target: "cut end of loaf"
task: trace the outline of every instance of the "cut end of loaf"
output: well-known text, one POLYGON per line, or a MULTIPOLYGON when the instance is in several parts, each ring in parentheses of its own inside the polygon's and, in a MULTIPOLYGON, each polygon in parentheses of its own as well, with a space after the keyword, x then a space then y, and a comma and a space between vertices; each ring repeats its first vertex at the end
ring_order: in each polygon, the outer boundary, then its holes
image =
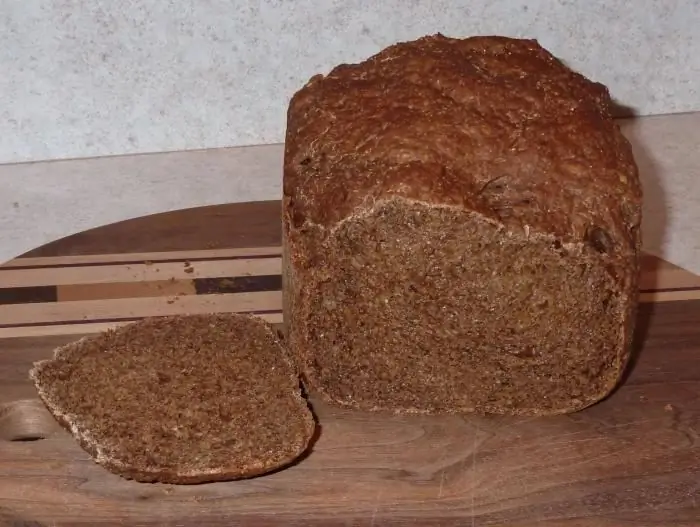
POLYGON ((296 295, 291 331, 296 352, 304 359, 309 383, 329 401, 366 410, 384 409, 400 412, 470 412, 533 415, 548 415, 579 410, 604 398, 617 384, 629 354, 631 290, 609 275, 604 255, 582 244, 563 245, 553 237, 528 231, 513 232, 472 212, 394 199, 377 205, 369 214, 350 218, 329 235, 323 246, 323 270, 314 269, 313 280, 306 281, 304 295, 296 295))
POLYGON ((42 399, 59 422, 70 431, 94 460, 116 474, 139 481, 178 484, 231 480, 267 473, 291 463, 307 449, 315 427, 312 414, 300 390, 297 371, 278 341, 275 332, 261 320, 243 315, 222 314, 185 316, 148 319, 71 344, 56 351, 54 359, 37 363, 30 374, 42 399))

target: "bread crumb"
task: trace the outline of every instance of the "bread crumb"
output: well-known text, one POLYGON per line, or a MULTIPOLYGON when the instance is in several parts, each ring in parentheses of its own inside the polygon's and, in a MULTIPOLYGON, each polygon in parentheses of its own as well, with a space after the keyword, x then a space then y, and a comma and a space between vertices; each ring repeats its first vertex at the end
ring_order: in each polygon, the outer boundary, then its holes
POLYGON ((184 265, 186 268, 191 267, 191 263, 189 261, 186 261, 185 260, 184 265))
POLYGON ((176 299, 168 299, 166 303, 168 304, 172 304, 174 303, 176 299))
POLYGON ((186 273, 190 274, 194 272, 194 268, 190 267, 186 267, 184 271, 186 273))
POLYGON ((674 411, 674 406, 670 404, 666 404, 664 408, 665 411, 670 412, 674 411))
POLYGON ((647 401, 647 397, 643 395, 640 395, 639 398, 639 400, 643 402, 647 401))

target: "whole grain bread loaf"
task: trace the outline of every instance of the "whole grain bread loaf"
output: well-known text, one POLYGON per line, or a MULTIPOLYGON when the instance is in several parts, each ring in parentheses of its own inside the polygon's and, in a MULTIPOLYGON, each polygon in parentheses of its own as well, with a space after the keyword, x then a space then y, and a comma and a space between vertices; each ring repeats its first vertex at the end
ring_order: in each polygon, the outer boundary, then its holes
POLYGON ((97 463, 119 475, 140 481, 180 484, 230 480, 267 473, 290 463, 299 457, 307 447, 314 431, 314 419, 300 389, 298 372, 271 327, 259 319, 242 315, 219 314, 182 316, 148 319, 69 344, 56 350, 54 358, 36 363, 30 373, 40 397, 60 424, 65 426, 97 463))
POLYGON ((290 101, 285 149, 283 210, 284 304, 290 350, 300 359, 308 385, 329 402, 369 410, 382 409, 400 412, 473 412, 542 415, 576 411, 603 399, 617 385, 630 355, 637 300, 642 192, 631 148, 611 116, 611 99, 606 88, 569 69, 535 41, 495 37, 456 39, 436 35, 392 46, 358 65, 340 65, 325 76, 314 76, 290 101))

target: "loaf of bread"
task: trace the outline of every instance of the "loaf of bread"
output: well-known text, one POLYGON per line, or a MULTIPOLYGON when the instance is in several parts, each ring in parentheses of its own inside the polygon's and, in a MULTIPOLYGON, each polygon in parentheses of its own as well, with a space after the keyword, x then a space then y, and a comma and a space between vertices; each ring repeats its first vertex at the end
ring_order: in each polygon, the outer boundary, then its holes
POLYGON ((575 412, 604 398, 618 384, 630 354, 637 300, 642 192, 631 148, 611 116, 611 99, 606 88, 569 69, 535 41, 495 37, 453 39, 437 35, 391 46, 360 64, 340 65, 325 76, 315 75, 290 101, 285 149, 283 197, 284 305, 290 351, 301 361, 306 384, 327 401, 359 409, 425 413, 469 412, 535 415, 575 412))
POLYGON ((307 448, 315 426, 313 417, 300 389, 298 372, 271 327, 259 319, 242 315, 221 315, 184 316, 148 319, 58 348, 53 359, 37 362, 30 373, 40 397, 60 424, 66 427, 98 464, 121 476, 139 481, 177 484, 198 483, 235 479, 263 474, 291 463, 307 448))

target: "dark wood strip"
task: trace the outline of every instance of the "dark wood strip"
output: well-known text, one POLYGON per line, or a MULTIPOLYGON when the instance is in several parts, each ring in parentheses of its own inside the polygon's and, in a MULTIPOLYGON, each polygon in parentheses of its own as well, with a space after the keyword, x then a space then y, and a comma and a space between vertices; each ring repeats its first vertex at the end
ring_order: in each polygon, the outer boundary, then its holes
MULTIPOLYGON (((257 259, 267 259, 280 258, 281 252, 278 254, 254 255, 210 257, 188 258, 158 259, 145 261, 143 260, 129 260, 116 262, 110 262, 70 263, 65 264, 35 265, 30 264, 26 265, 15 265, 6 268, 0 267, 0 272, 10 270, 49 269, 64 268, 98 267, 103 266, 152 264, 175 263, 186 261, 192 263, 207 261, 224 261, 257 259)), ((28 258, 24 255, 18 258, 28 258)))
POLYGON ((197 294, 192 280, 186 280, 166 279, 168 280, 100 283, 62 285, 57 287, 58 302, 73 301, 117 299, 168 296, 180 296, 197 294))
POLYGON ((281 290, 282 286, 282 279, 281 275, 267 275, 265 276, 246 276, 215 278, 199 278, 194 280, 195 289, 198 295, 209 294, 272 291, 281 290))
POLYGON ((20 257, 67 256, 78 255, 213 249, 228 249, 242 247, 265 247, 281 245, 281 201, 266 201, 229 204, 193 208, 141 217, 93 229, 55 241, 26 253, 20 257))
POLYGON ((54 286, 40 286, 24 287, 2 288, 0 283, 0 305, 53 302, 57 302, 57 288, 54 286))

